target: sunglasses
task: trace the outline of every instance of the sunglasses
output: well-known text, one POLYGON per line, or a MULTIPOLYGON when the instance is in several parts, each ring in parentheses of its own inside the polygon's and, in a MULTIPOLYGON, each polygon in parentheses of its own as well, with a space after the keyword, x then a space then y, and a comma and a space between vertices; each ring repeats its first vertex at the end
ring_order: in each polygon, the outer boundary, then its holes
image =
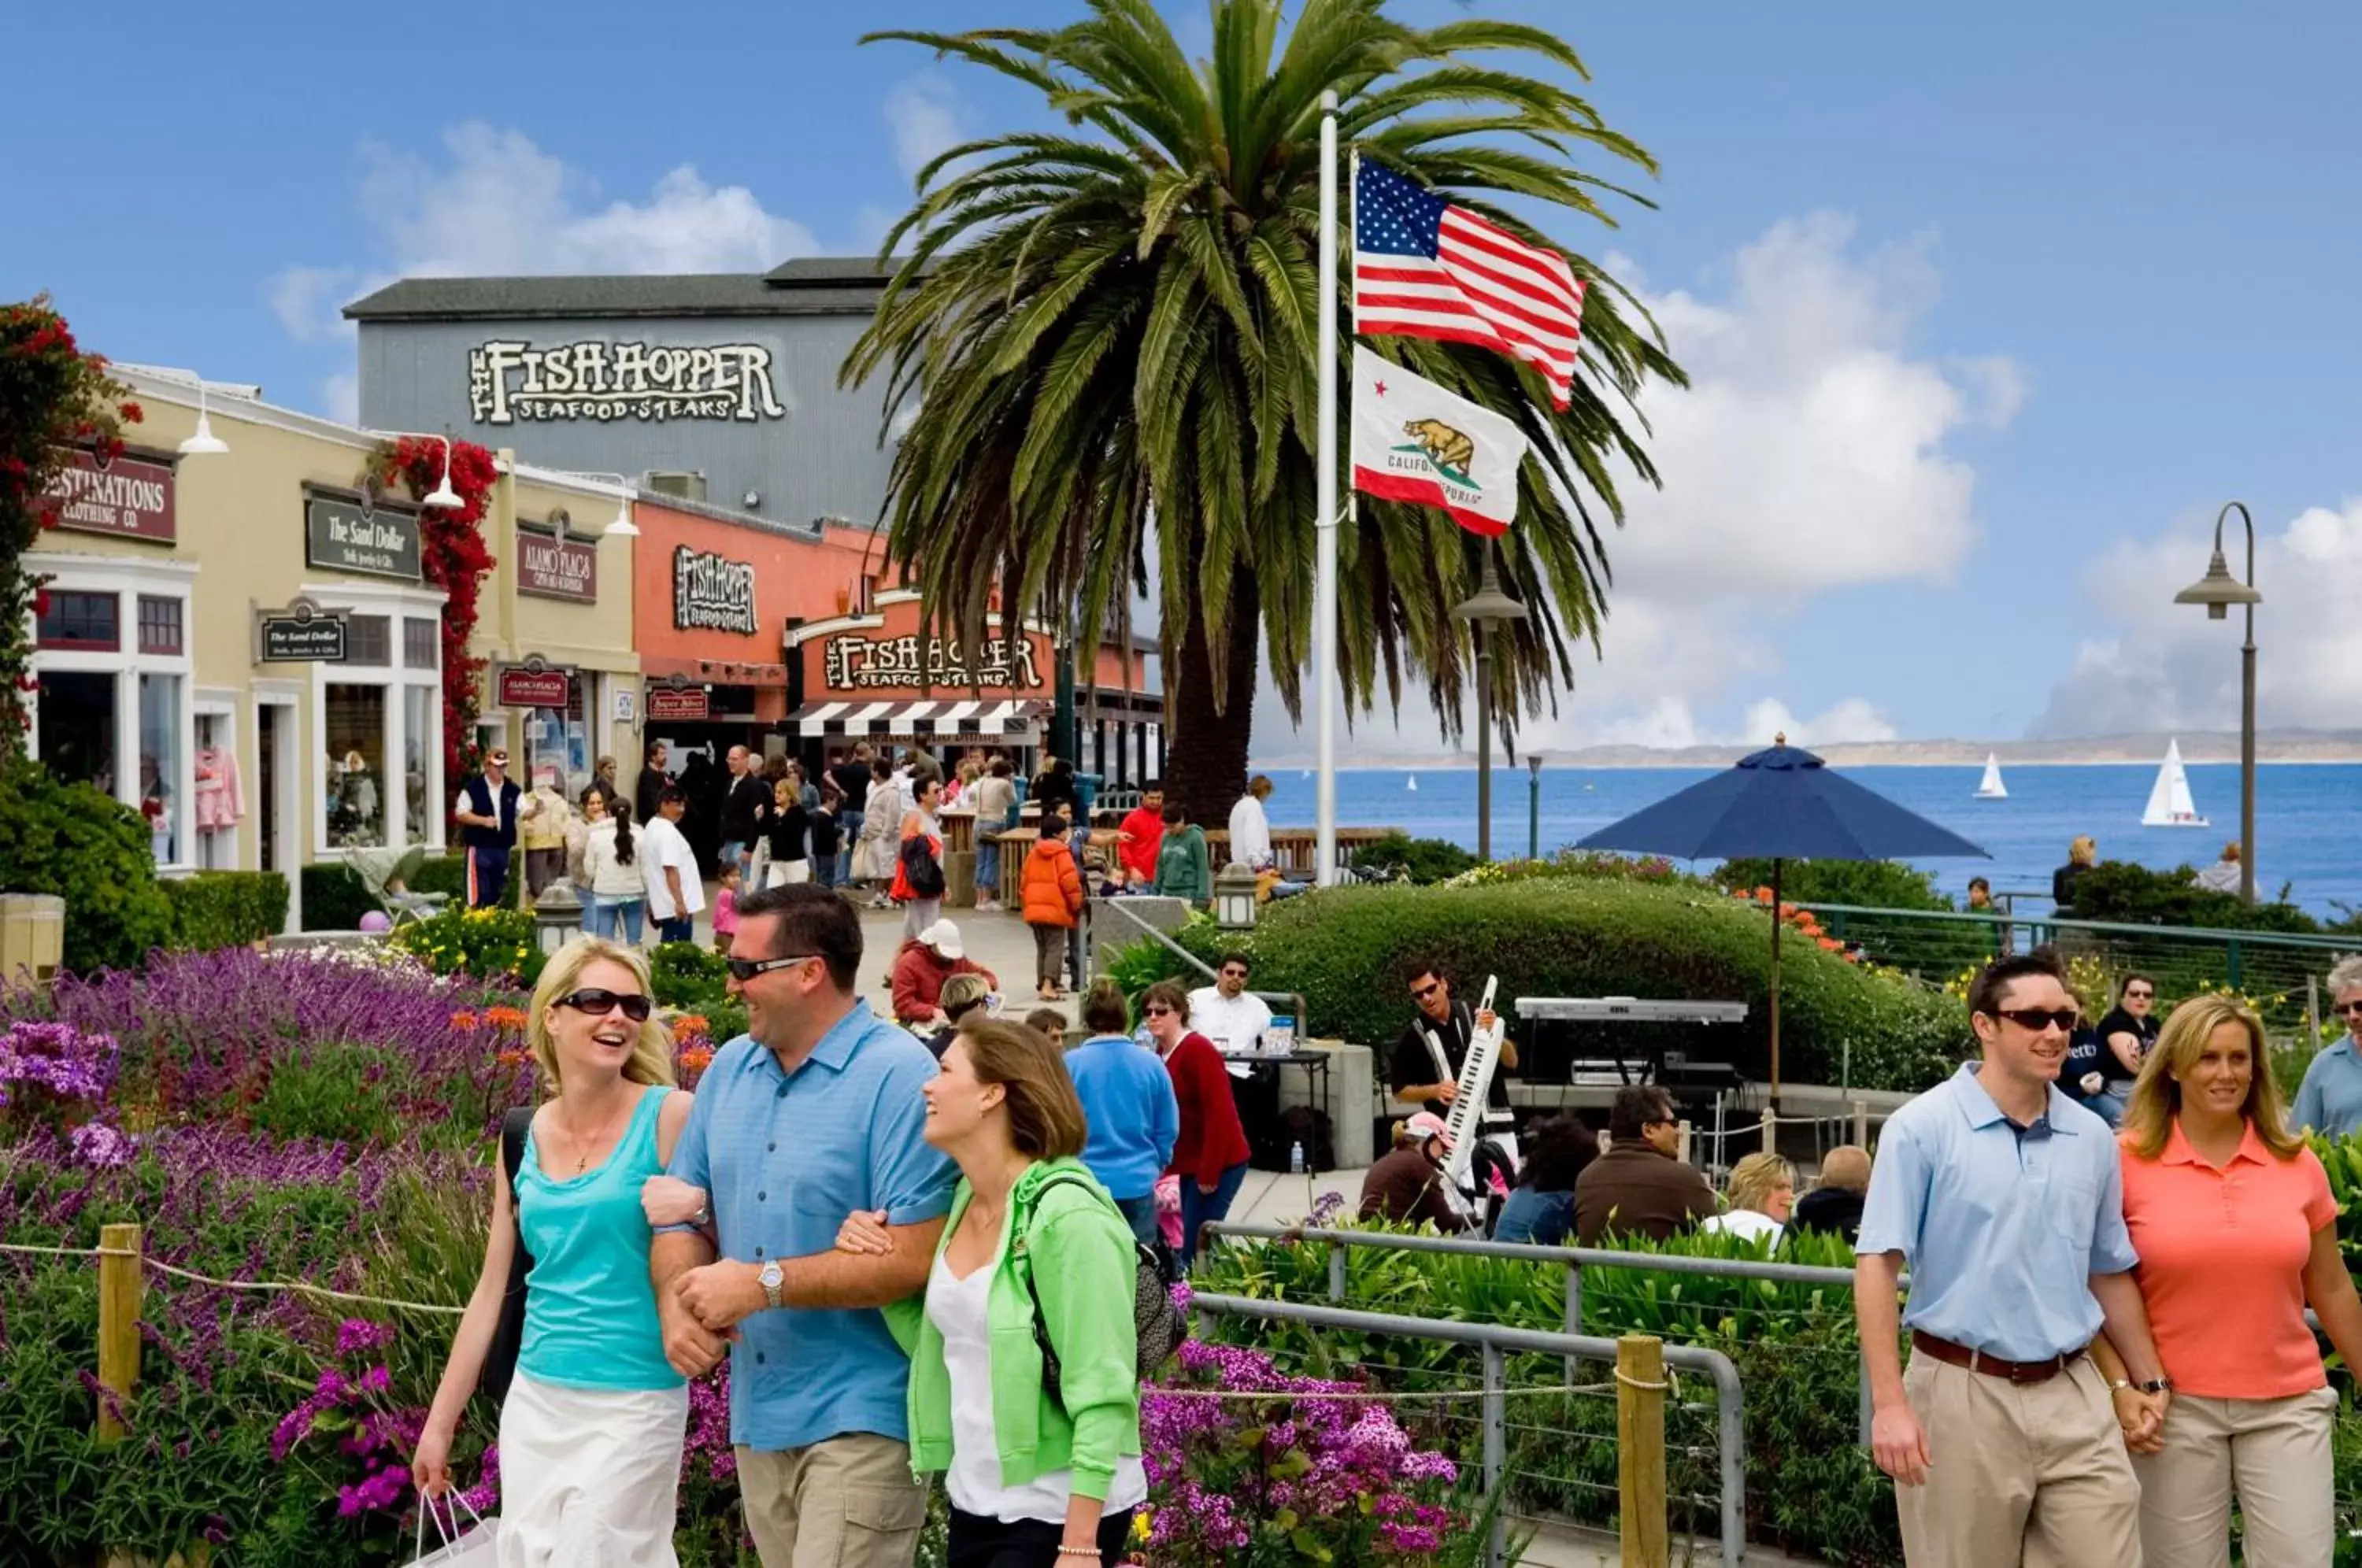
POLYGON ((1245 979, 1250 972, 1246 970, 1233 966, 1222 968, 1220 972, 1220 977, 1245 979))
POLYGON ((1143 1010, 1145 1015, 1150 1017, 1167 1016, 1172 1014, 1175 1010, 1169 1006, 1162 1005, 1150 1005, 1143 1010))
POLYGON ((2332 1010, 2335 1015, 2348 1017, 2362 1016, 2362 1001, 2335 1004, 2332 1010))
POLYGON ((1411 994, 1415 999, 1424 1000, 1437 994, 1441 989, 1440 983, 1431 983, 1422 988, 1412 988, 1411 994))
POLYGON ((761 960, 745 959, 732 957, 726 960, 727 970, 731 977, 743 984, 763 974, 812 959, 821 956, 817 955, 799 955, 761 960))
POLYGON ((2146 989, 2129 989, 2124 993, 2125 999, 2151 999, 2154 996, 2155 992, 2146 989))
POLYGON ((2081 1019, 2078 1010, 2002 1009, 1996 1010, 1992 1016, 2005 1020, 2033 1032, 2041 1032, 2047 1029, 2055 1028, 2062 1032, 2070 1032, 2081 1019))
POLYGON ((585 988, 557 999, 555 1005, 569 1009, 591 1017, 603 1017, 619 1009, 628 1020, 635 1023, 646 1022, 653 1011, 652 999, 646 994, 620 993, 601 988, 585 988))

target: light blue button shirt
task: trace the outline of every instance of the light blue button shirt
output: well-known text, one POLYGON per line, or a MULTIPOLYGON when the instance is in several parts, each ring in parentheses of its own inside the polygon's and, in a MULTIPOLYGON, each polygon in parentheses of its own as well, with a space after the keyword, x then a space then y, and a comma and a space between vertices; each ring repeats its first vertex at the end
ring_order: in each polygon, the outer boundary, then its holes
POLYGON ((2052 1087, 2046 1114, 2022 1133, 2009 1121, 1976 1077, 1975 1064, 1904 1106, 1887 1122, 1880 1143, 1857 1245, 1858 1253, 1903 1253, 1912 1278, 1904 1325, 2011 1361, 2037 1361, 2081 1349, 2100 1332, 2103 1316, 2088 1286, 2090 1275, 2128 1272, 2138 1263, 2123 1216, 2119 1148, 2105 1123, 2052 1087))
POLYGON ((2334 1139, 2342 1139, 2362 1130, 2362 1058, 2349 1037, 2320 1051, 2307 1067, 2293 1109, 2293 1121, 2299 1127, 2313 1129, 2334 1139))
MULTIPOLYGON (((669 1175, 709 1190, 723 1257, 756 1264, 831 1252, 844 1217, 855 1210, 886 1210, 889 1224, 908 1226, 946 1214, 957 1174, 948 1158, 923 1143, 922 1084, 939 1070, 927 1046, 856 1002, 791 1076, 783 1071, 775 1053, 743 1035, 723 1049, 702 1077, 669 1166, 669 1175)), ((827 1310, 793 1308, 756 1312, 740 1325, 744 1338, 732 1348, 732 1441, 764 1452, 794 1449, 845 1433, 866 1432, 907 1441, 907 1359, 877 1309, 827 1310)))

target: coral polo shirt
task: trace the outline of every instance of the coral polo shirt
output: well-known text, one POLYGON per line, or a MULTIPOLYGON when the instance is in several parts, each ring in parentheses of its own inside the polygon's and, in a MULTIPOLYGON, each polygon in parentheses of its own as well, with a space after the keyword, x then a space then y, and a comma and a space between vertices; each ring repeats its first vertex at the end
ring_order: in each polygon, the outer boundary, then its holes
POLYGON ((2229 1164, 2219 1170, 2198 1157, 2176 1120, 2159 1158, 2145 1161, 2120 1139, 2125 1217, 2139 1262, 2137 1273, 2159 1356, 2178 1392, 2207 1397, 2269 1400, 2301 1394, 2326 1386, 2322 1354, 2303 1315, 2306 1304, 2303 1275, 2315 1232, 2334 1223, 2336 1209, 2324 1169, 2308 1148, 2285 1160, 2274 1156, 2250 1125, 2229 1164))

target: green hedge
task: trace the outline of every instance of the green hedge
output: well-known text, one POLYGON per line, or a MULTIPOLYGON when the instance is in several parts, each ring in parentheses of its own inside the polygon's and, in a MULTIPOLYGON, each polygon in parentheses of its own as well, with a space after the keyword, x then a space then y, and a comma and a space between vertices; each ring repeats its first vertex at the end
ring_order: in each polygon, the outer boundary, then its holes
POLYGON ((13 744, 0 749, 0 890, 60 896, 67 904, 61 960, 65 969, 83 974, 101 967, 134 967, 152 949, 167 944, 173 930, 173 909, 156 877, 149 830, 141 814, 89 785, 61 781, 45 766, 13 753, 13 744))
POLYGON ((2195 886, 2192 868, 2186 865, 2166 873, 2128 863, 2109 861, 2096 865, 2076 883, 2072 918, 2097 922, 2310 934, 2362 929, 2354 919, 2328 926, 2285 900, 2290 889, 2283 884, 2277 900, 2266 901, 2259 887, 2259 901, 2251 908, 2235 896, 2195 886))
POLYGON ((1396 832, 1360 846, 1353 853, 1354 865, 1364 868, 1398 870, 1411 882, 1429 886, 1467 872, 1479 863, 1474 856, 1455 843, 1439 838, 1416 838, 1396 832))
MULTIPOLYGON (((1933 873, 1893 861, 1794 860, 1781 865, 1781 897, 1787 902, 1839 904, 1872 908, 1938 911, 1954 910, 1953 900, 1935 889, 1933 873)), ((1768 858, 1748 858, 1727 861, 1712 874, 1715 884, 1725 889, 1757 889, 1771 885, 1772 865, 1768 858)))
MULTIPOLYGON (((1252 938, 1257 989, 1302 992, 1315 1033, 1367 1043, 1390 1041, 1401 1029, 1408 1005, 1398 966, 1414 953, 1431 955, 1460 977, 1462 996, 1473 1000, 1487 974, 1498 975, 1500 998, 1624 996, 1747 1001, 1748 1021, 1707 1034, 1712 1054, 1759 1077, 1767 1074, 1771 917, 1764 910, 1691 886, 1569 876, 1475 888, 1333 888, 1267 906, 1252 938)), ((1799 937, 1782 946, 1783 1078, 1837 1083, 1844 1044, 1851 1043, 1852 1083, 1863 1088, 1922 1088, 1948 1074, 1968 1047, 1966 1017, 1957 1002, 1918 983, 1859 966, 1799 937)), ((1242 943, 1203 919, 1185 926, 1177 940, 1204 958, 1242 943)), ((1153 960, 1125 948, 1106 965, 1129 983, 1153 977, 1153 960)))
POLYGON ((290 894, 285 878, 275 872, 206 871, 186 878, 166 880, 160 885, 174 911, 171 946, 204 950, 250 944, 284 931, 290 894))

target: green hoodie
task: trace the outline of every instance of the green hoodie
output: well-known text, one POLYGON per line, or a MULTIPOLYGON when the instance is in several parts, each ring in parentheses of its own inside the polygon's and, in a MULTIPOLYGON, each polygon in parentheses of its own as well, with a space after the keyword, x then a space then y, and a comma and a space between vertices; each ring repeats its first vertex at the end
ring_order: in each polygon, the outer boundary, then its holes
POLYGON ((1154 889, 1159 895, 1181 898, 1201 906, 1212 898, 1209 844, 1202 829, 1191 823, 1165 829, 1161 843, 1154 889))
MULTIPOLYGON (((1071 1469, 1076 1495, 1104 1500, 1120 1458, 1141 1454, 1133 1297, 1137 1259, 1131 1232, 1108 1195, 1078 1158, 1060 1158, 1032 1165, 1014 1184, 988 1297, 993 1410, 1004 1485, 1023 1485, 1050 1472, 1071 1469), (1043 1389, 1043 1362, 1033 1331, 1033 1296, 1025 1283, 1030 1271, 1060 1364, 1063 1404, 1043 1389), (1049 1184, 1051 1176, 1080 1177, 1049 1184)), ((917 1297, 887 1309, 888 1321, 912 1358, 909 1386, 910 1448, 913 1471, 922 1474, 948 1469, 952 1455, 952 1390, 941 1337, 917 1297)), ((964 1178, 955 1190, 943 1238, 947 1245, 973 1196, 964 1178)))

